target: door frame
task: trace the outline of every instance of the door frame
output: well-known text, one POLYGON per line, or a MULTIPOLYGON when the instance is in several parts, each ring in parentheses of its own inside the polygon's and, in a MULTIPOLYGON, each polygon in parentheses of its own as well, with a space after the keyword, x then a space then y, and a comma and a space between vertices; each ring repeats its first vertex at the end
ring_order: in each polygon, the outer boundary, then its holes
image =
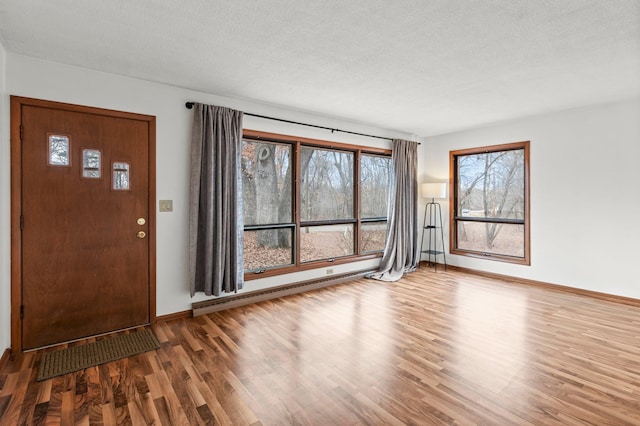
POLYGON ((11 320, 11 344, 13 352, 22 352, 22 320, 21 316, 22 296, 22 234, 21 230, 22 198, 22 135, 21 114, 23 106, 28 106, 58 109, 71 112, 77 112, 144 121, 148 123, 149 149, 149 175, 148 184, 149 188, 148 213, 149 233, 148 237, 149 251, 149 323, 156 323, 156 213, 155 209, 156 189, 156 167, 155 163, 156 127, 155 116, 146 115, 86 106, 15 96, 11 95, 10 100, 10 143, 11 153, 10 157, 11 193, 11 320))

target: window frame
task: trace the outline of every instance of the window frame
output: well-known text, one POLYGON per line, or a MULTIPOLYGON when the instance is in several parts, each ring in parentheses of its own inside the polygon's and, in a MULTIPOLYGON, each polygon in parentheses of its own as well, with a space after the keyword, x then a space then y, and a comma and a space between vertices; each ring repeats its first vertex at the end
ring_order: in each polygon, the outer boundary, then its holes
POLYGON ((530 140, 511 143, 479 147, 450 151, 450 175, 449 180, 451 199, 449 205, 449 236, 450 246, 449 250, 450 254, 530 266, 531 262, 530 235, 530 140), (458 157, 469 155, 508 151, 524 149, 524 174, 523 178, 524 216, 523 220, 515 219, 487 218, 477 218, 460 215, 457 210, 458 204, 458 157), (458 247, 458 222, 519 224, 524 226, 523 235, 524 255, 523 257, 469 250, 458 247))
MULTIPOLYGON (((244 271, 244 277, 245 281, 281 275, 382 257, 382 251, 361 253, 360 240, 360 232, 361 224, 368 222, 372 218, 362 218, 360 208, 360 159, 362 154, 378 155, 391 158, 391 150, 387 149, 365 146, 266 132, 244 128, 242 138, 259 142, 287 143, 291 145, 292 160, 295 167, 295 174, 292 178, 292 222, 285 227, 293 228, 292 243, 292 250, 293 264, 266 268, 255 271, 244 271), (354 218, 322 221, 303 221, 300 214, 301 202, 299 195, 301 186, 300 165, 299 159, 301 150, 303 146, 307 147, 349 152, 354 154, 354 181, 353 190, 354 218), (354 254, 328 259, 323 259, 301 262, 300 234, 301 229, 306 226, 317 226, 337 224, 348 223, 354 225, 354 254)), ((285 226, 281 224, 259 225, 244 226, 244 230, 261 229, 267 229, 285 226)), ((380 219, 389 220, 385 217, 380 219)))

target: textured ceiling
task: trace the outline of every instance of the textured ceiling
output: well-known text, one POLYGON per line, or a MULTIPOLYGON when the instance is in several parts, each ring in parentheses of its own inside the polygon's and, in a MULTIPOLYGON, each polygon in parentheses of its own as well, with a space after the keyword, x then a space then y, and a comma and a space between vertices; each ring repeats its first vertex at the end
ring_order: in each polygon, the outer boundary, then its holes
POLYGON ((0 38, 7 51, 230 97, 246 99, 425 136, 455 131, 520 117, 640 96, 640 0, 327 0, 317 1, 295 0, 1 0, 0 5, 0 38))

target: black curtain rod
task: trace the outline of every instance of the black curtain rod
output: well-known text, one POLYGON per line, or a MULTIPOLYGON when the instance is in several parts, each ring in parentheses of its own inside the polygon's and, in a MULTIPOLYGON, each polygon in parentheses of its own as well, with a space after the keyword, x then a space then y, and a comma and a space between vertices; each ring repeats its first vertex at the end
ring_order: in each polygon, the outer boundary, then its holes
MULTIPOLYGON (((350 134, 367 137, 380 139, 392 141, 394 139, 390 138, 384 137, 349 131, 333 128, 311 124, 299 122, 283 119, 261 115, 249 113, 244 112, 244 115, 277 121, 293 124, 328 130, 332 132, 338 132, 350 134)), ((195 102, 186 102, 185 106, 188 109, 192 109, 195 102)))

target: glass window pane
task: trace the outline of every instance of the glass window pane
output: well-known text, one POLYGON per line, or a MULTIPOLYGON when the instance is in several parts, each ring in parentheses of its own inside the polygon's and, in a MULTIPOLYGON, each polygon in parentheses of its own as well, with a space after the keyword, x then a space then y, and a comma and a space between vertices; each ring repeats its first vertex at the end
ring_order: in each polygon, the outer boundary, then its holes
POLYGON ((499 151, 477 154, 457 156, 458 172, 457 180, 458 190, 458 198, 457 211, 459 216, 495 218, 523 219, 525 210, 524 193, 525 178, 524 155, 524 149, 514 149, 516 150, 499 151))
POLYGON ((113 181, 112 188, 115 190, 130 190, 130 175, 129 177, 130 166, 128 163, 120 162, 113 162, 113 181))
POLYGON ((301 209, 300 216, 302 221, 332 220, 354 218, 353 197, 354 186, 353 173, 354 157, 353 153, 307 147, 302 147, 301 152, 300 166, 301 174, 301 186, 300 193, 301 209))
POLYGON ((241 167, 243 191, 244 219, 245 225, 288 223, 293 222, 291 210, 292 200, 292 174, 295 170, 291 160, 291 145, 243 140, 241 167))
POLYGON ((82 149, 82 176, 86 178, 101 178, 101 153, 99 150, 91 149, 82 149))
POLYGON ((48 164, 55 166, 70 166, 70 141, 68 136, 62 135, 48 134, 48 164))
POLYGON ((473 222, 457 221, 457 248, 467 250, 475 251, 481 253, 487 253, 518 257, 524 257, 524 225, 473 222))
POLYGON ((288 228, 279 228, 281 229, 257 230, 244 231, 244 240, 243 244, 244 256, 244 267, 245 271, 254 271, 293 264, 293 258, 292 229, 288 228))
POLYGON ((360 189, 361 197, 361 218, 372 218, 387 217, 387 212, 389 190, 391 167, 391 161, 389 157, 369 155, 365 154, 361 156, 361 185, 360 189))
POLYGON ((378 222, 367 222, 361 224, 360 239, 360 245, 361 253, 369 253, 384 250, 386 236, 387 222, 385 221, 380 221, 378 222))
POLYGON ((316 260, 327 259, 350 255, 354 254, 354 247, 353 224, 341 224, 339 225, 316 226, 310 227, 302 227, 300 236, 301 240, 301 262, 307 262, 316 260))

